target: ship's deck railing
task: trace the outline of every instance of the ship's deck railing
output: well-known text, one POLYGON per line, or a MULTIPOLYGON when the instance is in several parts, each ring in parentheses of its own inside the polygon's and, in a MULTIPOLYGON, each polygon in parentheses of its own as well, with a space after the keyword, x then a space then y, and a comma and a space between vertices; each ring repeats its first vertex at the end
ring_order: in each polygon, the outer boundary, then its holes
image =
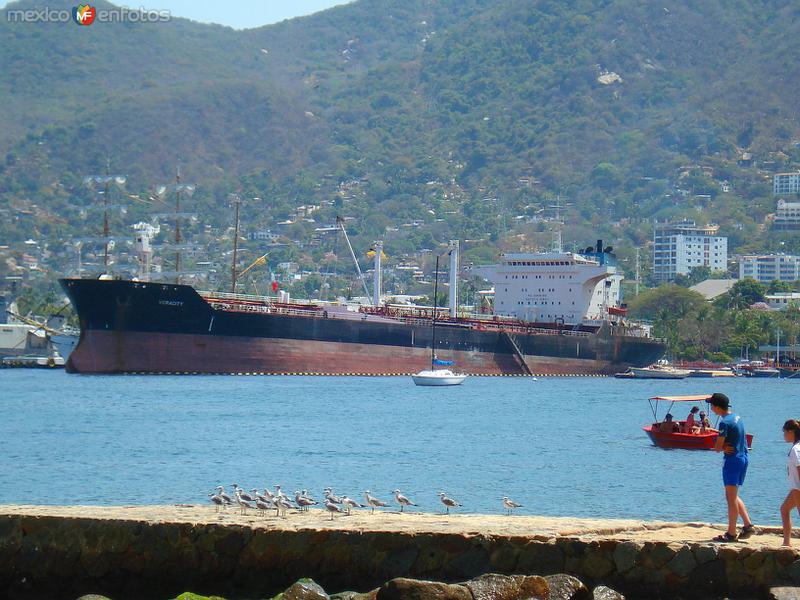
MULTIPOLYGON (((484 315, 474 314, 453 318, 449 316, 449 310, 445 307, 436 309, 437 325, 444 327, 458 327, 468 329, 524 334, 558 334, 576 337, 587 337, 593 335, 593 332, 576 329, 569 325, 563 325, 559 327, 537 327, 533 325, 529 325, 513 317, 498 315, 484 315)), ((398 305, 388 305, 383 307, 361 306, 360 312, 372 315, 380 316, 408 324, 423 325, 430 325, 434 310, 428 307, 414 307, 410 308, 398 305)))
POLYGON ((273 314, 288 315, 318 318, 322 318, 325 316, 312 308, 293 307, 285 305, 273 305, 244 303, 213 298, 208 300, 209 305, 215 309, 231 312, 238 312, 264 314, 273 314))
MULTIPOLYGON (((261 314, 274 314, 323 319, 342 318, 335 313, 329 313, 320 306, 312 305, 280 303, 275 299, 263 296, 217 292, 199 292, 213 309, 228 311, 261 314)), ((593 332, 574 329, 568 326, 558 328, 529 326, 508 318, 495 319, 491 317, 451 319, 443 314, 437 314, 437 323, 441 327, 535 335, 551 335, 556 334, 573 337, 592 337, 593 332)), ((381 317, 400 323, 425 327, 431 325, 430 313, 418 316, 404 311, 387 311, 370 307, 361 307, 360 315, 365 319, 372 315, 381 317)), ((626 333, 631 336, 639 337, 641 333, 634 328, 626 328, 626 333)), ((351 318, 356 317, 360 313, 354 313, 351 318)))
POLYGON ((246 302, 256 302, 266 304, 279 301, 277 297, 234 293, 224 292, 198 291, 198 294, 205 299, 213 299, 236 300, 246 302))

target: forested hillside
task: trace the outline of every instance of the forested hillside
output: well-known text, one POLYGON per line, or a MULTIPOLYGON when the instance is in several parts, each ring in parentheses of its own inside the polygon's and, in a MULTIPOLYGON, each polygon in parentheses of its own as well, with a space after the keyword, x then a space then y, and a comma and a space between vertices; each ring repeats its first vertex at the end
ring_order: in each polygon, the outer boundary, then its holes
MULTIPOLYGON (((127 215, 116 218, 120 227, 155 210, 146 201, 154 185, 171 179, 179 162, 185 179, 198 184, 196 231, 205 223, 228 223, 228 192, 246 196, 245 215, 249 227, 274 227, 300 205, 322 205, 312 221, 297 220, 285 233, 290 240, 311 239, 314 229, 341 214, 355 217, 352 234, 364 244, 381 237, 394 256, 460 237, 473 257, 489 257, 498 249, 547 244, 554 197, 564 204, 565 239, 582 246, 602 235, 625 252, 649 238, 652 219, 687 217, 720 223, 733 251, 774 248, 778 241, 763 224, 774 208, 769 177, 776 170, 799 167, 800 4, 791 0, 666 0, 658 3, 629 0, 361 0, 314 15, 243 31, 177 19, 157 24, 10 23, 0 18, 0 157, 0 200, 12 210, 0 225, 0 243, 41 236, 55 243, 90 226, 84 207, 93 200, 79 182, 83 174, 101 172, 109 158, 114 171, 129 175, 127 192, 136 196, 127 215), (754 157, 754 166, 738 163, 745 151, 754 157)), ((786 234, 781 247, 800 251, 796 236, 786 234)), ((7 9, 43 4, 24 0, 7 9)), ((71 2, 44 3, 71 9, 71 2)))

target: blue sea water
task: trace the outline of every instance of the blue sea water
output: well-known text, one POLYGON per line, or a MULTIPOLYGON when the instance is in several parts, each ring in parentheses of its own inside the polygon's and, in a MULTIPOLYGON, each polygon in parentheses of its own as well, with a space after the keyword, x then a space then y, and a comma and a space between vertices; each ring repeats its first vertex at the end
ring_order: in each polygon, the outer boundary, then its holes
MULTIPOLYGON (((215 485, 237 483, 247 488, 282 485, 285 490, 308 489, 319 495, 326 485, 359 499, 366 488, 387 501, 397 487, 428 511, 441 509, 435 494, 442 489, 463 502, 463 512, 500 512, 504 494, 523 504, 529 514, 715 521, 725 520, 720 455, 710 452, 659 449, 652 446, 641 427, 652 420, 647 398, 655 394, 727 393, 755 440, 743 496, 756 523, 779 523, 778 507, 787 490, 785 464, 788 445, 782 440, 781 425, 788 418, 800 417, 797 401, 800 381, 740 379, 731 380, 633 381, 598 378, 471 378, 458 388, 417 388, 408 378, 153 376, 80 376, 61 371, 0 370, 0 503, 87 504, 203 503, 215 485)), ((690 407, 685 405, 672 412, 682 419, 690 407)))

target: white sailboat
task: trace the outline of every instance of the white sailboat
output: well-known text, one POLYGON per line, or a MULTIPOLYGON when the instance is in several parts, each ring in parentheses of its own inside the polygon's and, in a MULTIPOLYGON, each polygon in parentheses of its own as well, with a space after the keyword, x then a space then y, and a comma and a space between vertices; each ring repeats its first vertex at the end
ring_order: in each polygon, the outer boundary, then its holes
POLYGON ((421 371, 412 376, 414 383, 419 386, 440 386, 459 385, 468 377, 464 374, 457 374, 449 369, 432 369, 421 371))
POLYGON ((438 360, 435 354, 436 326, 436 320, 438 304, 438 284, 439 258, 437 255, 436 259, 434 293, 434 308, 432 320, 431 368, 412 375, 412 379, 415 385, 420 386, 446 386, 459 385, 466 379, 467 375, 456 373, 449 369, 435 369, 436 364, 453 364, 449 361, 442 361, 438 360))

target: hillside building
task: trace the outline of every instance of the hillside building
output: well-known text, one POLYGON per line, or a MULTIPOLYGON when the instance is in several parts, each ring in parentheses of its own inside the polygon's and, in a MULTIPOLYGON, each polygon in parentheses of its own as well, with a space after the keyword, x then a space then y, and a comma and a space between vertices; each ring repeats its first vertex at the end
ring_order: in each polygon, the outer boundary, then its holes
POLYGON ((773 195, 781 195, 800 194, 800 171, 796 172, 779 173, 774 175, 773 180, 773 195))
POLYGON ((780 198, 777 203, 776 212, 773 221, 773 228, 780 230, 791 230, 800 229, 800 202, 789 202, 780 198))
POLYGON ((715 225, 698 226, 691 220, 677 223, 656 224, 654 229, 653 260, 653 278, 658 283, 670 282, 678 275, 688 275, 693 268, 707 267, 712 271, 723 271, 727 269, 727 237, 717 235, 719 227, 715 225))
POLYGON ((794 292, 779 292, 781 293, 765 294, 765 301, 771 310, 786 310, 791 306, 795 307, 800 306, 800 293, 794 292))
POLYGON ((751 278, 759 282, 768 284, 773 281, 795 281, 800 279, 800 256, 781 254, 770 254, 768 255, 746 255, 741 257, 739 263, 739 279, 751 278))

